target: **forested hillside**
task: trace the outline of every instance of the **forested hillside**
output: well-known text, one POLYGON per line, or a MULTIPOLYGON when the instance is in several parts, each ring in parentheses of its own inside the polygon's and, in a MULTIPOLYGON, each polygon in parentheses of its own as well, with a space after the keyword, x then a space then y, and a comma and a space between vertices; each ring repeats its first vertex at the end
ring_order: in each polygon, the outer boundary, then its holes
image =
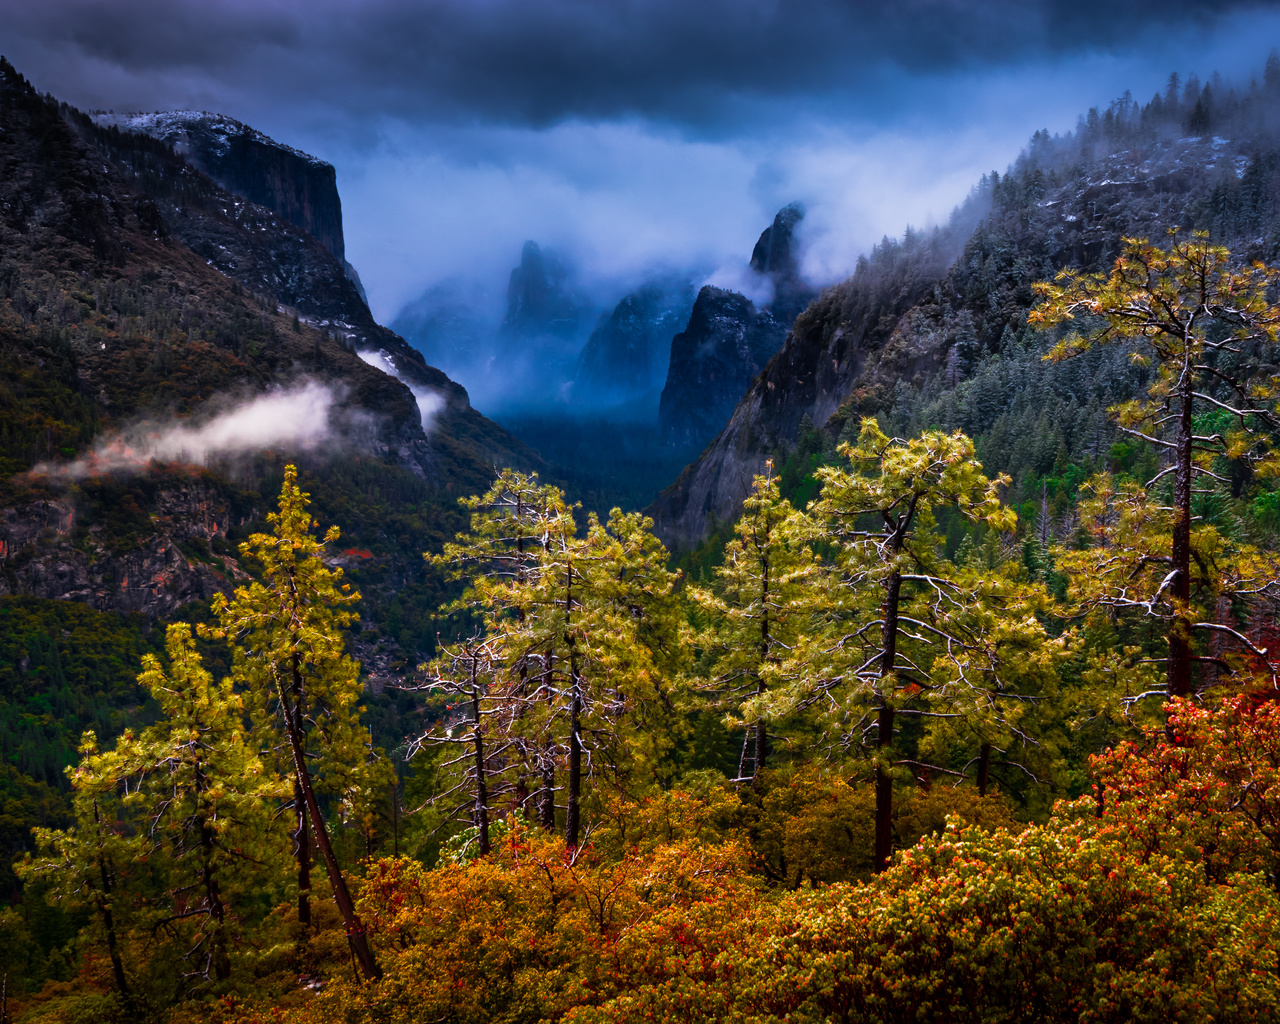
POLYGON ((1058 137, 1039 131, 1008 172, 986 175, 945 227, 881 241, 847 281, 832 287, 799 316, 783 349, 747 391, 724 430, 650 509, 661 537, 684 549, 701 539, 713 523, 730 519, 768 459, 785 459, 808 426, 822 428, 832 445, 846 425, 867 414, 880 416, 886 428, 902 434, 928 426, 963 429, 974 437, 988 469, 1012 474, 1019 503, 1038 501, 1046 484, 1059 516, 1071 502, 1075 479, 1062 491, 1054 482, 1067 465, 1085 466, 1121 440, 1103 414, 1109 404, 1132 396, 1145 382, 1144 372, 1115 353, 1061 366, 1040 360, 1049 342, 1029 329, 1025 319, 1034 301, 1031 285, 1070 265, 1098 270, 1109 267, 1126 236, 1162 237, 1166 229, 1203 230, 1243 258, 1273 260, 1280 251, 1280 195, 1275 177, 1280 146, 1280 63, 1271 63, 1262 83, 1243 88, 1171 77, 1167 92, 1141 105, 1125 94, 1104 111, 1091 110, 1073 132, 1058 137))
MULTIPOLYGON (((81 732, 90 727, 105 739, 149 721, 157 709, 136 682, 141 653, 161 647, 164 622, 178 615, 203 618, 212 597, 244 577, 235 547, 270 510, 283 473, 284 450, 217 448, 197 466, 171 454, 148 460, 148 446, 173 429, 217 428, 255 399, 309 386, 328 396, 330 451, 299 452, 320 508, 349 525, 337 557, 366 588, 365 618, 352 636, 365 658, 366 677, 379 680, 433 651, 446 584, 417 557, 420 549, 438 546, 461 525, 454 496, 484 486, 496 461, 538 466, 537 456, 470 408, 465 392, 374 322, 335 259, 305 231, 219 187, 155 139, 97 127, 80 113, 38 93, 8 63, 0 64, 0 661, 7 852, 31 848, 31 825, 65 822, 69 806, 65 768, 74 763, 81 732), (358 346, 388 348, 410 372, 413 386, 441 396, 429 429, 412 389, 355 355, 358 346), (217 267, 195 250, 203 240, 224 262, 217 267)), ((413 702, 389 696, 371 709, 379 744, 395 746, 420 719, 413 702)), ((11 898, 19 891, 6 866, 0 881, 11 898)))

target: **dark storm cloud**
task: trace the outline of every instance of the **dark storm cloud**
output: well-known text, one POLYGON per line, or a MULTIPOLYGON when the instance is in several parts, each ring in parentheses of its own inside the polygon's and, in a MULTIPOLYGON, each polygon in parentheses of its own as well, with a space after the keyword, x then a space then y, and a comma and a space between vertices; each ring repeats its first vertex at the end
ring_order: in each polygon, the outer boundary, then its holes
MULTIPOLYGON (((1134 36, 1210 23, 1225 14, 1265 6, 1251 3, 1138 0, 1134 2, 990 0, 856 0, 365 0, 259 0, 0 0, 11 57, 36 46, 47 60, 119 69, 132 78, 159 74, 177 88, 210 83, 353 112, 368 107, 406 119, 474 119, 539 125, 576 117, 590 119, 635 116, 695 124, 744 115, 761 99, 857 95, 895 69, 908 75, 941 74, 1131 46, 1134 36)), ((881 86, 877 100, 892 109, 896 98, 881 86)))

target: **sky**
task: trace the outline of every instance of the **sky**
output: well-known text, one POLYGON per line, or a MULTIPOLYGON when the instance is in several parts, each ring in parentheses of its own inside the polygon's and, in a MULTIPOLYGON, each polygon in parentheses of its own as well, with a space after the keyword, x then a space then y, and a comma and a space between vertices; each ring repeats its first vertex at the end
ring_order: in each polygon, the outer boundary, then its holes
POLYGON ((343 203, 347 254, 362 276, 374 313, 385 322, 428 287, 451 282, 499 301, 525 238, 559 250, 600 297, 619 293, 653 270, 693 268, 721 280, 743 264, 776 210, 794 199, 807 204, 805 271, 816 285, 841 279, 880 236, 943 221, 985 170, 1006 168, 1035 130, 1067 131, 1090 106, 1104 106, 1127 89, 1145 102, 1174 71, 1248 81, 1280 39, 1280 4, 1154 0, 986 0, 207 0, 0 0, 0 51, 41 90, 88 110, 205 109, 227 114, 335 164, 343 203))

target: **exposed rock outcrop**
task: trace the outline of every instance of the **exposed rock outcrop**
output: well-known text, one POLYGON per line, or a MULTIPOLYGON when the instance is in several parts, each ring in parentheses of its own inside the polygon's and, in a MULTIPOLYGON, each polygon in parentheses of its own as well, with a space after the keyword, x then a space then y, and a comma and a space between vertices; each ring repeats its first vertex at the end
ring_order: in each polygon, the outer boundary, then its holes
POLYGON ((331 164, 281 143, 230 117, 205 111, 180 110, 150 113, 94 113, 96 124, 145 133, 163 141, 225 189, 275 213, 314 236, 341 262, 345 259, 341 204, 336 182, 336 171, 331 164))
POLYGON ((141 614, 153 620, 169 618, 182 606, 229 589, 235 580, 245 578, 233 557, 215 554, 230 525, 230 511, 217 490, 196 478, 185 485, 158 492, 150 509, 151 531, 134 543, 115 548, 103 535, 101 524, 84 527, 74 498, 44 499, 0 510, 0 594, 27 594, 42 598, 79 600, 101 611, 141 614))
POLYGON ((544 250, 534 241, 526 241, 523 246, 519 265, 512 270, 509 279, 506 314, 500 330, 502 336, 516 343, 528 340, 550 338, 573 342, 581 331, 590 310, 589 304, 572 291, 568 269, 555 253, 544 250))
POLYGON ((700 449, 721 429, 743 392, 782 344, 793 318, 812 300, 813 292, 801 276, 796 228, 805 214, 798 202, 782 208, 755 243, 748 269, 766 281, 772 297, 762 310, 742 294, 710 286, 701 289, 685 330, 672 339, 666 382, 659 402, 659 429, 665 443, 672 447, 700 449))
POLYGON ((753 250, 750 262, 751 270, 769 279, 773 287, 773 298, 769 305, 769 312, 778 320, 789 325, 817 294, 801 276, 799 244, 795 231, 804 217, 804 206, 799 203, 790 203, 777 213, 773 222, 761 235, 753 250))
POLYGON ((787 329, 767 311, 758 310, 744 295, 707 285, 700 290, 685 330, 672 339, 668 378, 660 399, 659 426, 666 444, 687 449, 701 447, 719 431, 746 388, 780 346, 787 329))
MULTIPOLYGON (((349 352, 375 352, 394 367, 352 359, 325 362, 318 348, 311 372, 343 382, 347 402, 373 412, 378 429, 369 434, 371 454, 398 462, 419 476, 439 486, 465 466, 469 486, 496 464, 536 465, 537 455, 473 409, 465 389, 433 366, 399 336, 376 322, 344 262, 316 237, 278 213, 216 183, 176 152, 166 139, 95 121, 68 108, 65 114, 85 139, 113 162, 119 173, 142 190, 158 231, 202 257, 206 263, 284 312, 297 312, 301 322, 325 333, 349 352), (423 425, 434 428, 429 439, 423 425), (423 416, 424 399, 431 415, 423 416)), ((278 145, 243 125, 244 137, 258 146, 278 145)), ((290 159, 303 162, 313 159, 281 146, 290 159)))

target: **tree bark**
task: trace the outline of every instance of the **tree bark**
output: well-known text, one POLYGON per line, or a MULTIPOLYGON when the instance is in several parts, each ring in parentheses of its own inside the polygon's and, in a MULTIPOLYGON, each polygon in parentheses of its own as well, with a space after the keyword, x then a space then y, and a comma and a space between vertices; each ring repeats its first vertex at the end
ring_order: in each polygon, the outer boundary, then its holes
MULTIPOLYGON (((765 558, 762 562, 760 666, 765 664, 771 655, 771 637, 768 605, 770 585, 769 562, 765 558)), ((758 775, 766 768, 767 754, 767 731, 765 718, 762 714, 757 720, 755 726, 755 743, 753 777, 758 775)), ((756 693, 761 696, 767 691, 763 678, 758 676, 756 693)))
POLYGON ((1170 696, 1189 696, 1192 690, 1191 673, 1192 660, 1191 643, 1191 621, 1188 614, 1191 592, 1191 504, 1193 480, 1192 465, 1193 399, 1190 381, 1181 386, 1175 474, 1174 517, 1171 556, 1171 570, 1174 575, 1170 589, 1174 610, 1168 633, 1168 692, 1170 696))
MULTIPOLYGON (((768 753, 767 744, 767 733, 766 722, 763 716, 759 716, 754 727, 754 764, 752 773, 753 777, 758 777, 760 773, 766 766, 768 753)), ((760 679, 757 686, 757 695, 766 693, 764 681, 760 679)))
MULTIPOLYGON (((230 976, 230 961, 226 946, 225 923, 225 909, 213 865, 215 836, 206 813, 202 808, 198 813, 202 863, 202 881, 205 891, 208 910, 215 923, 211 940, 211 951, 215 977, 219 980, 224 980, 230 976)), ((195 771, 196 794, 198 801, 207 786, 203 770, 198 764, 195 771)))
POLYGON ((582 748, 580 738, 580 720, 582 709, 581 681, 579 676, 576 653, 571 653, 571 689, 567 807, 566 812, 565 837, 566 845, 572 848, 578 846, 580 827, 580 805, 582 774, 582 748))
POLYGON ((481 710, 479 693, 475 676, 475 660, 473 656, 472 665, 471 693, 473 718, 474 770, 476 774, 473 822, 478 831, 479 852, 482 857, 491 852, 489 829, 488 800, 485 759, 481 721, 481 710))
MULTIPOLYGON (((541 767, 541 790, 539 802, 540 824, 547 832, 553 832, 555 828, 555 747, 554 742, 549 733, 544 742, 541 767)), ((552 711, 554 704, 553 688, 555 652, 553 647, 547 653, 543 676, 543 686, 549 715, 552 711)))
MULTIPOLYGON (((330 842, 325 823, 320 811, 306 763, 303 740, 297 725, 297 717, 283 685, 277 686, 288 726, 287 731, 295 772, 295 780, 301 789, 317 847, 325 864, 335 901, 343 918, 350 946, 362 973, 369 980, 381 979, 382 973, 369 945, 366 928, 360 920, 330 842)), ((295 673, 301 673, 295 654, 293 668, 295 673)), ((295 677, 295 688, 301 683, 295 677)))
MULTIPOLYGON (((893 782, 884 761, 892 741, 894 709, 881 694, 877 725, 877 748, 880 755, 875 772, 875 791, 876 797, 875 816, 874 869, 878 874, 887 868, 892 849, 892 814, 893 782)), ((884 606, 884 627, 880 669, 880 679, 885 680, 895 672, 901 585, 901 575, 896 565, 886 582, 886 596, 884 606)))
POLYGON ((988 787, 991 749, 991 743, 983 742, 980 746, 977 773, 977 784, 980 797, 986 797, 988 787))
POLYGON ((300 783, 295 778, 294 787, 294 799, 297 823, 295 852, 297 864, 298 886, 298 901, 297 908, 299 923, 309 929, 311 922, 311 911, 309 898, 310 886, 310 866, 311 862, 309 829, 306 803, 300 783))
POLYGON ((94 805, 94 821, 98 834, 99 853, 97 858, 100 875, 100 881, 103 897, 99 904, 99 909, 106 934, 109 955, 117 988, 126 1004, 132 1007, 132 995, 128 985, 120 953, 111 906, 111 896, 113 888, 112 877, 104 854, 101 849, 102 843, 101 836, 102 826, 98 806, 95 798, 94 805))

